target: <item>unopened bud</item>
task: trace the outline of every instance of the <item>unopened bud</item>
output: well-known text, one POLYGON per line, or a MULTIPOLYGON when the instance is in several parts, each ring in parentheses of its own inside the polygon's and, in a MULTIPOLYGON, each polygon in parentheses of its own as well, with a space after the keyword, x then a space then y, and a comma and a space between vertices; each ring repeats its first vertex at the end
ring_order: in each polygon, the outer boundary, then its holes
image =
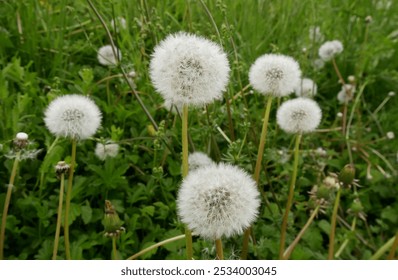
POLYGON ((105 200, 105 214, 104 218, 103 223, 105 230, 105 236, 110 237, 118 237, 121 233, 125 231, 125 230, 122 226, 121 228, 122 223, 114 207, 110 201, 109 200, 105 200))
POLYGON ((354 164, 348 164, 344 166, 339 175, 338 178, 340 182, 341 183, 345 186, 347 186, 351 185, 354 181, 355 175, 355 167, 352 165, 354 164))
POLYGON ((23 132, 18 132, 20 133, 17 133, 15 138, 14 140, 14 144, 17 149, 21 149, 25 148, 28 144, 28 134, 27 134, 23 132))

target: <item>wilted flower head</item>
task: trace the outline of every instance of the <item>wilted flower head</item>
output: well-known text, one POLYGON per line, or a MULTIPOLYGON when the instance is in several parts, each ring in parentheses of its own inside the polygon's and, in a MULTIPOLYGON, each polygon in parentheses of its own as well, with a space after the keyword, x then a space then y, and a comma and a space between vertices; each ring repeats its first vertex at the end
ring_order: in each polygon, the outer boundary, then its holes
POLYGON ((210 166, 214 166, 216 163, 206 154, 202 152, 196 152, 189 154, 188 161, 189 167, 189 171, 191 172, 199 168, 210 166))
POLYGON ((250 68, 249 75, 250 84, 252 85, 254 89, 265 95, 282 96, 286 96, 293 92, 296 87, 300 82, 301 72, 299 65, 292 57, 276 54, 266 54, 259 57, 250 68))
POLYGON ((309 29, 309 36, 310 40, 316 42, 320 42, 324 40, 324 37, 320 30, 320 27, 318 26, 311 26, 309 29))
POLYGON ((28 134, 27 134, 24 132, 19 132, 18 134, 17 132, 15 139, 14 138, 14 143, 15 147, 19 150, 25 148, 28 144, 28 134))
POLYGON ((341 89, 337 95, 337 98, 340 104, 346 103, 352 100, 354 96, 356 89, 355 85, 349 84, 344 84, 341 89))
POLYGON ((182 33, 168 35, 155 49, 150 62, 150 74, 153 85, 166 101, 168 100, 174 104, 188 104, 198 106, 210 103, 217 99, 221 99, 222 93, 225 89, 228 82, 230 69, 226 55, 219 45, 207 39, 192 34, 182 33))
POLYGON ((314 97, 317 93, 317 87, 316 83, 312 80, 308 78, 303 78, 299 84, 295 89, 295 93, 297 97, 306 97, 310 98, 314 97))
POLYGON ((98 50, 97 56, 99 63, 105 66, 116 66, 121 59, 122 59, 122 55, 120 51, 117 47, 115 47, 115 51, 117 55, 118 56, 115 56, 111 45, 105 45, 98 50))
POLYGON ((218 239, 223 236, 228 237, 235 234, 239 234, 253 222, 257 215, 260 203, 258 190, 254 181, 246 172, 239 168, 234 166, 220 163, 222 164, 200 168, 189 173, 183 182, 178 194, 177 205, 179 215, 184 223, 195 233, 210 239, 218 239))
POLYGON ((125 231, 125 228, 121 226, 123 223, 120 219, 115 209, 115 208, 109 200, 105 200, 105 215, 103 220, 104 230, 104 236, 109 237, 119 237, 121 233, 125 231))
POLYGON ((323 44, 320 48, 318 53, 319 53, 320 58, 324 60, 324 61, 328 61, 332 59, 335 55, 340 54, 343 50, 343 46, 341 42, 337 40, 332 40, 334 41, 328 41, 323 44))
POLYGON ((320 108, 318 104, 314 101, 310 99, 306 98, 296 98, 285 102, 280 106, 277 112, 277 122, 280 127, 286 132, 291 133, 304 133, 314 131, 318 126, 321 120, 322 113, 320 108))
POLYGON ((68 165, 65 161, 59 161, 55 167, 56 174, 59 178, 62 174, 67 174, 69 171, 70 167, 69 163, 68 165))
POLYGON ((44 120, 47 127, 53 135, 64 137, 84 140, 92 136, 97 130, 101 122, 101 113, 96 104, 89 98, 82 95, 72 94, 70 95, 65 95, 57 98, 50 103, 45 112, 45 116, 44 120))
POLYGON ((126 22, 125 18, 121 17, 117 17, 116 19, 112 19, 110 23, 113 30, 116 30, 114 31, 118 32, 123 29, 126 29, 126 22))
POLYGON ((119 149, 119 145, 115 143, 98 143, 96 144, 95 153, 96 155, 99 159, 104 161, 107 157, 113 158, 117 156, 119 149))

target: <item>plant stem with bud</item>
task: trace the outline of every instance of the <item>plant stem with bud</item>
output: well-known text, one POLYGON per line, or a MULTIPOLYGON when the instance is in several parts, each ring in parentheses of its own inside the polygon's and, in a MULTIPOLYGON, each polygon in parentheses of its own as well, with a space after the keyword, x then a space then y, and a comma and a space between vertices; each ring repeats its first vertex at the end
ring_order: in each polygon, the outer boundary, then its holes
POLYGON ((2 221, 1 225, 0 238, 0 260, 4 260, 4 252, 5 232, 7 219, 9 204, 10 204, 11 196, 14 185, 15 178, 17 174, 17 170, 19 162, 20 161, 21 151, 18 151, 14 160, 12 171, 10 177, 9 183, 7 187, 7 192, 3 210, 2 221))

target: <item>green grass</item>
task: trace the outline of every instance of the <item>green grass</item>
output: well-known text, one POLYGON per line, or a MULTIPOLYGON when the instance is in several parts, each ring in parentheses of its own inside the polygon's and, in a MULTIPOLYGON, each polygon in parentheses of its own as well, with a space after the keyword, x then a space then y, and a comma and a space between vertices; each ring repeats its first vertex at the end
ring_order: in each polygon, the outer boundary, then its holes
MULTIPOLYGON (((354 110, 350 138, 359 183, 358 196, 367 215, 366 220, 358 219, 355 233, 350 233, 346 226, 352 224, 353 216, 347 213, 355 197, 353 190, 343 191, 336 233, 336 250, 346 238, 350 240, 340 259, 368 259, 397 232, 398 193, 397 178, 392 169, 397 170, 397 139, 383 140, 387 131, 394 131, 398 137, 398 99, 393 96, 375 117, 371 115, 391 90, 398 93, 398 5, 394 0, 388 9, 376 7, 376 0, 282 1, 205 1, 209 15, 200 1, 186 0, 95 1, 95 5, 107 23, 113 18, 121 16, 127 20, 127 29, 112 35, 123 56, 122 67, 128 72, 134 68, 136 89, 153 118, 164 128, 154 135, 148 127, 150 123, 122 78, 115 78, 99 83, 104 78, 119 74, 118 69, 109 69, 98 64, 96 50, 109 42, 104 29, 86 1, 53 1, 23 0, 19 1, 0 1, 0 182, 3 187, 8 183, 13 161, 8 158, 16 132, 28 132, 32 149, 42 149, 37 158, 22 160, 11 200, 6 232, 5 255, 7 259, 51 259, 56 221, 59 183, 53 170, 59 160, 70 160, 70 142, 62 139, 47 153, 55 138, 44 126, 43 113, 49 102, 59 95, 73 93, 90 94, 103 113, 102 126, 94 139, 79 143, 72 201, 71 225, 72 259, 111 259, 112 241, 103 237, 104 199, 112 201, 126 229, 117 243, 120 256, 126 258, 157 242, 182 234, 185 229, 176 216, 175 196, 181 181, 181 120, 161 107, 163 100, 152 86, 148 72, 150 56, 155 46, 169 33, 183 31, 199 34, 221 44, 227 53, 232 69, 230 82, 224 98, 230 98, 245 88, 245 101, 240 96, 231 103, 234 140, 230 145, 215 127, 220 127, 231 140, 225 100, 210 105, 207 112, 198 108, 190 111, 189 132, 196 150, 206 152, 216 161, 228 161, 253 173, 266 98, 256 93, 249 94, 248 70, 257 57, 265 53, 282 53, 298 59, 304 76, 316 81, 319 89, 316 98, 323 111, 321 130, 340 126, 335 115, 342 109, 335 98, 341 86, 330 62, 318 71, 312 65, 322 42, 312 42, 308 35, 310 26, 319 26, 326 40, 338 39, 344 44, 344 52, 336 58, 344 79, 355 74, 358 88, 367 84, 354 110), (94 155, 95 142, 102 138, 120 142, 121 150, 117 158, 100 162, 94 155), (374 20, 367 26, 365 19, 370 14, 374 20), (373 179, 367 180, 368 165, 373 179), (383 169, 392 176, 386 179, 383 169), (368 27, 367 42, 364 36, 368 27)), ((276 104, 272 110, 264 162, 267 173, 261 172, 260 187, 265 190, 267 202, 263 202, 259 217, 254 226, 255 246, 251 243, 249 259, 272 259, 278 256, 280 226, 292 168, 292 158, 283 162, 282 149, 289 156, 293 147, 292 138, 277 128, 275 120, 276 104)), ((330 172, 338 173, 349 160, 340 131, 309 134, 303 139, 300 166, 294 203, 288 228, 287 245, 291 242, 310 216, 307 210, 308 192, 330 172), (327 152, 327 157, 317 157, 312 151, 322 146, 327 152)), ((292 254, 293 259, 326 259, 332 208, 328 208, 325 213, 318 216, 292 254)), ((145 254, 144 259, 184 259, 184 241, 177 241, 145 254)), ((194 253, 197 258, 214 258, 213 243, 194 237, 194 253)), ((242 238, 238 236, 224 241, 226 258, 238 258, 242 238)), ((7 188, 0 188, 0 210, 4 203, 7 188)), ((64 258, 63 236, 61 235, 59 257, 64 258)), ((347 111, 350 116, 353 106, 351 102, 347 111)))

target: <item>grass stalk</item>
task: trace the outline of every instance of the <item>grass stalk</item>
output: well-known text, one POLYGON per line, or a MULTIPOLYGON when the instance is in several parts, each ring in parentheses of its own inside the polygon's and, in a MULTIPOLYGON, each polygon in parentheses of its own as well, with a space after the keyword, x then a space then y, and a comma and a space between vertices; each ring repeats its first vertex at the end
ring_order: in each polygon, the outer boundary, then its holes
POLYGON ((389 260, 393 260, 395 258, 395 254, 398 247, 398 231, 395 237, 395 239, 388 256, 387 259, 389 260))
POLYGON ((0 260, 4 260, 4 252, 5 232, 7 219, 9 206, 10 204, 12 192, 14 185, 15 178, 17 174, 17 170, 19 163, 20 159, 21 151, 18 151, 16 154, 13 165, 12 170, 10 177, 9 183, 7 187, 7 192, 3 210, 1 227, 0 236, 0 260))
POLYGON ((394 236, 386 242, 383 246, 379 248, 376 252, 370 259, 371 260, 376 260, 380 258, 393 244, 396 239, 396 236, 394 236))
POLYGON ((57 253, 58 249, 60 232, 61 226, 61 220, 63 204, 64 184, 64 179, 65 175, 63 172, 60 176, 60 188, 59 201, 57 218, 56 231, 54 240, 54 244, 52 260, 56 260, 57 258, 57 253))
POLYGON ((223 250, 222 241, 221 239, 217 239, 215 240, 216 248, 216 259, 219 260, 224 260, 223 250))
MULTIPOLYGON (((337 251, 334 257, 337 258, 339 257, 344 250, 345 248, 348 244, 350 240, 348 236, 344 241, 340 247, 337 251)), ((352 223, 350 231, 353 232, 355 231, 356 225, 357 217, 355 216, 352 223)))
POLYGON ((71 259, 70 249, 69 228, 69 218, 70 206, 72 189, 74 172, 76 159, 76 147, 77 141, 76 139, 72 139, 72 150, 70 168, 69 172, 67 189, 66 196, 65 208, 64 223, 64 229, 65 249, 66 259, 69 260, 71 259))
POLYGON ((288 219, 289 213, 292 206, 294 194, 295 185, 297 176, 298 169, 299 155, 299 148, 302 135, 301 133, 300 133, 296 135, 296 138, 294 152, 294 159, 293 172, 290 184, 288 198, 285 211, 283 217, 281 231, 280 245, 279 252, 279 259, 283 259, 283 254, 285 249, 286 235, 288 219))
POLYGON ((312 223, 318 212, 320 208, 320 204, 318 204, 305 224, 295 239, 289 246, 286 250, 283 255, 283 259, 287 260, 288 259, 289 259, 295 247, 298 243, 309 227, 312 223))
POLYGON ((341 185, 336 196, 333 210, 331 222, 331 229, 329 239, 328 259, 331 260, 333 259, 334 255, 334 247, 335 233, 336 225, 337 215, 340 199, 342 189, 341 185))

